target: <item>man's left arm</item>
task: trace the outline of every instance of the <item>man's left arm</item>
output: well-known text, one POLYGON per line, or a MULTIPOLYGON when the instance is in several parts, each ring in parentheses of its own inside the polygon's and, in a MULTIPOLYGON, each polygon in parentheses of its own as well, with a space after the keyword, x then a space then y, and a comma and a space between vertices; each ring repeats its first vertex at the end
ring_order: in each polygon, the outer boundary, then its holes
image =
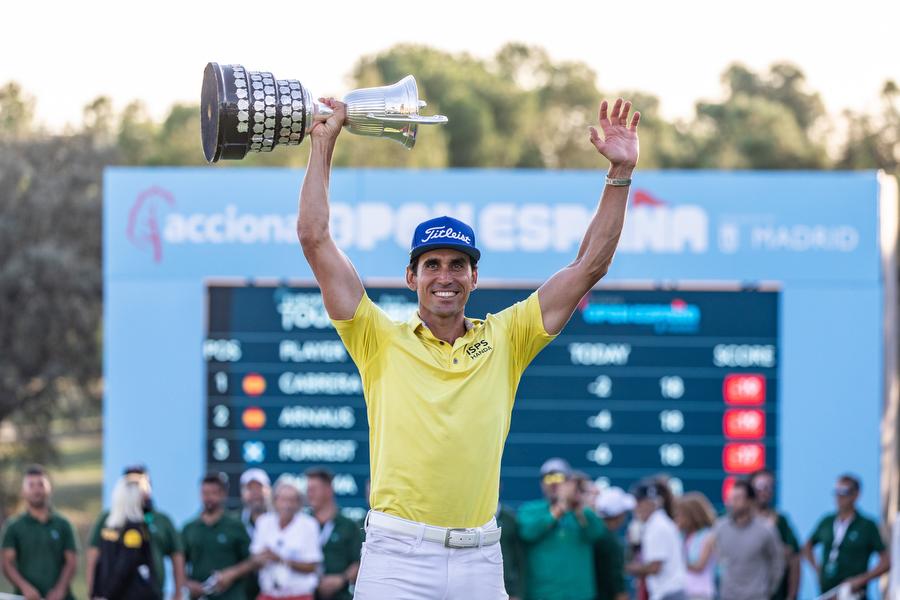
POLYGON ((869 582, 879 578, 890 570, 890 554, 888 550, 884 548, 879 555, 879 561, 874 568, 862 574, 848 580, 853 590, 858 592, 865 589, 869 582))
POLYGON ((77 553, 73 550, 64 550, 64 563, 60 575, 55 584, 47 594, 46 600, 62 600, 67 596, 69 589, 77 568, 77 553))
POLYGON ((876 525, 872 524, 868 534, 872 542, 870 548, 873 553, 877 552, 879 555, 879 560, 875 567, 864 573, 850 579, 849 581, 854 591, 860 591, 865 589, 868 583, 879 578, 890 570, 890 551, 885 545, 882 539, 881 534, 876 525))
POLYGON ((582 297, 606 274, 613 258, 623 227, 629 190, 629 182, 638 159, 639 150, 637 127, 640 120, 640 112, 635 112, 629 123, 630 101, 624 101, 620 98, 615 102, 609 114, 607 101, 603 101, 600 106, 599 123, 603 133, 602 139, 596 128, 592 127, 590 140, 600 153, 610 161, 609 180, 603 191, 599 205, 589 225, 574 261, 554 275, 539 288, 539 298, 544 328, 551 335, 558 334, 568 321, 582 297))
POLYGON ((63 529, 64 557, 64 563, 56 583, 47 594, 46 600, 61 600, 67 596, 78 565, 77 556, 77 547, 73 530, 71 524, 67 523, 63 529))

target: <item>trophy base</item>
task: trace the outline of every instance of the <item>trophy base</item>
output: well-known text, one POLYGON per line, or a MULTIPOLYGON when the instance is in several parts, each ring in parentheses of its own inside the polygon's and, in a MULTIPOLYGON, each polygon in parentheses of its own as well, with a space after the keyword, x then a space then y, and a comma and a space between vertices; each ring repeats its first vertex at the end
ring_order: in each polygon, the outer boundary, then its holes
POLYGON ((234 102, 230 102, 226 90, 226 75, 230 80, 229 85, 234 86, 234 74, 229 66, 222 67, 215 63, 209 63, 204 71, 201 94, 201 137, 205 158, 210 163, 214 163, 221 159, 242 159, 249 151, 249 136, 237 131, 238 123, 238 114, 234 102))

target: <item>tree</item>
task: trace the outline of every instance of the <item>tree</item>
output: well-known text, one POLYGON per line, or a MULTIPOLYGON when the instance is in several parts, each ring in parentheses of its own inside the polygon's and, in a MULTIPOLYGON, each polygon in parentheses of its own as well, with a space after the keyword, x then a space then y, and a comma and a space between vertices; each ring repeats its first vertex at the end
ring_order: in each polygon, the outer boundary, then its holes
POLYGON ((828 162, 823 141, 814 138, 814 128, 824 116, 824 110, 819 94, 805 91, 805 78, 797 67, 784 63, 775 63, 766 75, 757 75, 741 65, 731 65, 721 77, 727 94, 722 102, 698 102, 697 117, 693 126, 698 159, 694 166, 710 168, 743 169, 796 169, 825 168, 828 162))
POLYGON ((846 123, 847 139, 837 163, 838 168, 851 169, 867 169, 877 168, 896 173, 900 170, 900 89, 894 81, 889 80, 883 85, 881 93, 881 112, 878 116, 845 111, 843 116, 846 123))
MULTIPOLYGON (((67 401, 100 408, 102 282, 100 265, 102 168, 116 161, 113 148, 98 146, 90 135, 49 136, 30 136, 27 140, 0 139, 0 254, 4 259, 0 264, 0 349, 0 422, 13 417, 19 442, 10 455, 3 456, 4 467, 25 460, 48 461, 55 451, 48 434, 52 418, 59 414, 59 405, 67 401)), ((2 485, 2 490, 14 492, 16 488, 2 485)))
POLYGON ((17 139, 22 137, 32 130, 34 113, 33 114, 34 99, 24 93, 18 83, 10 81, 0 89, 0 137, 17 139))

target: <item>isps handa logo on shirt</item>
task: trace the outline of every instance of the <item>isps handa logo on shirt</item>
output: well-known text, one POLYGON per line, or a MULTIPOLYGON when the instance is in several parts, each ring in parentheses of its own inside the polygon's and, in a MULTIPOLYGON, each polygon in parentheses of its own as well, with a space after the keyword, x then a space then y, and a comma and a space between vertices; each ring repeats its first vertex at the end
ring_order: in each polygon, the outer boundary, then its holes
POLYGON ((468 346, 465 350, 466 354, 472 359, 474 360, 483 355, 493 350, 493 349, 487 340, 481 340, 468 346))

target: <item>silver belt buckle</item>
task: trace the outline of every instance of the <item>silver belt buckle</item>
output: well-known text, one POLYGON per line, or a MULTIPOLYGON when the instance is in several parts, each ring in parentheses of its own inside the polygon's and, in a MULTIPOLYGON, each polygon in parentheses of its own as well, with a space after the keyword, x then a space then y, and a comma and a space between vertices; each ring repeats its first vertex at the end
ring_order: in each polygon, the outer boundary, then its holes
POLYGON ((448 548, 468 548, 477 546, 478 540, 478 529, 456 528, 448 528, 445 535, 444 546, 448 548))

